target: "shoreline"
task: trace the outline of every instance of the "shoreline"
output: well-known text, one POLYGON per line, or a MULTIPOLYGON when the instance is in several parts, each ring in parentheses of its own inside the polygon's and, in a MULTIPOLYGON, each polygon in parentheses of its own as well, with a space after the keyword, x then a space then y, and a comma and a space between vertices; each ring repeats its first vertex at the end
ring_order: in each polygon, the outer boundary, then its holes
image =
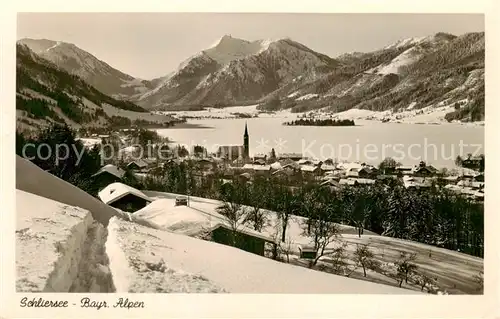
POLYGON ((172 126, 167 127, 163 127, 153 128, 156 129, 213 129, 213 127, 207 126, 200 124, 190 123, 187 122, 183 123, 179 123, 172 126))

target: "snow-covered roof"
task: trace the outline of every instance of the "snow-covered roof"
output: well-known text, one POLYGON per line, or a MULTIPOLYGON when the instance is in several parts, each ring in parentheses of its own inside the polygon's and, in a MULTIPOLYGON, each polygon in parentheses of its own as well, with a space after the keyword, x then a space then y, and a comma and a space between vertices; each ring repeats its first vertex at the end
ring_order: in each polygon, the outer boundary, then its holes
POLYGON ((270 165, 271 169, 278 170, 282 168, 282 166, 280 162, 276 162, 271 164, 270 165))
POLYGON ((112 164, 108 164, 104 166, 98 171, 98 172, 93 175, 93 177, 101 174, 106 172, 107 173, 111 174, 121 179, 124 176, 125 172, 123 170, 112 164))
POLYGON ((353 178, 350 180, 353 180, 358 183, 361 184, 374 184, 375 182, 376 181, 372 179, 362 178, 353 178))
MULTIPOLYGON (((196 235, 203 231, 211 231, 219 227, 230 228, 224 216, 215 211, 208 211, 186 206, 175 206, 175 200, 172 198, 159 198, 140 210, 134 213, 134 216, 142 218, 171 231, 182 233, 189 235, 196 235)), ((239 232, 252 236, 260 238, 269 242, 273 242, 272 238, 251 229, 245 226, 242 226, 237 228, 239 232)))
POLYGON ((338 167, 343 169, 347 171, 351 170, 352 169, 358 169, 358 170, 362 168, 363 167, 360 163, 352 162, 343 162, 338 164, 338 167))
POLYGON ((299 168, 303 171, 308 172, 313 172, 317 170, 318 168, 317 166, 309 165, 303 165, 299 168))
POLYGON ((277 156, 279 159, 294 158, 302 158, 302 154, 298 153, 281 153, 277 156))
POLYGON ((127 164, 127 166, 129 166, 133 164, 136 164, 139 168, 143 168, 148 166, 149 164, 145 161, 142 159, 138 159, 136 160, 135 160, 127 164))
POLYGON ((335 165, 331 165, 323 164, 322 163, 321 168, 324 171, 331 171, 335 170, 336 166, 335 168, 335 165))
POLYGON ((148 201, 152 201, 150 198, 140 191, 130 186, 126 185, 122 183, 112 183, 99 192, 98 196, 104 203, 109 205, 123 197, 130 194, 139 197, 148 201))
POLYGON ((250 164, 246 164, 241 168, 244 169, 259 171, 267 171, 271 169, 271 167, 270 165, 266 165, 250 164))
POLYGON ((348 185, 352 186, 356 184, 356 181, 352 179, 340 179, 339 182, 340 185, 348 185))
POLYGON ((120 155, 122 153, 132 153, 137 149, 139 148, 136 146, 127 146, 129 147, 125 147, 119 150, 120 155))
POLYGON ((313 164, 313 161, 309 159, 301 159, 297 162, 300 166, 301 165, 313 164))

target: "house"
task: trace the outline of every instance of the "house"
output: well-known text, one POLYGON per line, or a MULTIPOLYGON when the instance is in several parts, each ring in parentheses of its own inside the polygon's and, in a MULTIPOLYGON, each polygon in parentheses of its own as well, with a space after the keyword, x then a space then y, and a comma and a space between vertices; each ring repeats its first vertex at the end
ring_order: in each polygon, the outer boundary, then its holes
POLYGON ((304 165, 300 167, 301 172, 303 173, 304 177, 309 178, 317 179, 318 178, 322 175, 322 171, 320 168, 320 167, 312 165, 304 165))
POLYGON ((462 160, 462 166, 466 168, 476 169, 480 169, 481 166, 484 166, 484 157, 482 156, 471 156, 462 160))
POLYGON ((326 159, 323 163, 323 164, 328 165, 335 166, 335 164, 334 160, 329 158, 330 159, 326 159))
POLYGON ((217 157, 233 161, 238 159, 239 158, 243 158, 244 154, 244 146, 242 145, 228 145, 224 146, 220 146, 217 151, 216 154, 217 157))
POLYGON ((430 188, 432 185, 432 180, 424 178, 425 177, 404 176, 403 179, 403 183, 405 188, 409 189, 413 189, 430 188))
POLYGON ((249 164, 245 164, 241 169, 243 172, 256 174, 257 175, 269 175, 271 170, 271 166, 269 165, 263 165, 249 164))
POLYGON ((369 178, 377 174, 370 168, 366 166, 363 167, 359 168, 351 168, 346 172, 346 176, 348 177, 361 178, 369 178))
POLYGON ((303 165, 314 165, 314 161, 309 159, 300 159, 297 163, 302 166, 303 165))
POLYGON ((375 184, 375 180, 366 178, 348 178, 355 181, 355 185, 370 185, 375 184))
POLYGON ((328 179, 324 181, 319 185, 325 187, 329 187, 331 191, 335 191, 339 189, 340 189, 340 183, 337 181, 332 179, 328 179))
POLYGON ((265 165, 266 163, 265 159, 257 159, 255 160, 254 160, 253 164, 256 165, 265 165))
POLYGON ((360 169, 364 166, 360 163, 354 162, 342 162, 337 164, 337 168, 343 170, 348 171, 352 169, 360 169))
POLYGON ((251 180, 251 174, 249 173, 243 173, 239 175, 238 176, 239 181, 246 182, 251 180))
POLYGON ((271 170, 275 171, 278 170, 279 170, 283 168, 280 162, 273 162, 275 163, 270 164, 271 168, 271 170))
POLYGON ((149 165, 147 162, 142 159, 137 159, 127 164, 127 168, 131 169, 132 170, 137 170, 137 171, 146 169, 149 165))
POLYGON ((454 176, 446 176, 441 178, 441 180, 445 182, 448 186, 449 185, 455 184, 460 181, 460 176, 456 175, 454 176))
POLYGON ((335 170, 337 166, 333 165, 322 163, 322 166, 321 164, 320 169, 324 172, 330 172, 335 170))
POLYGON ((117 182, 118 183, 113 183, 107 186, 102 190, 98 193, 98 197, 106 204, 124 211, 132 213, 143 208, 153 201, 150 198, 140 191, 134 188, 124 184, 117 182))
POLYGON ((257 176, 269 176, 271 172, 271 166, 269 165, 255 165, 254 167, 254 171, 257 176))
POLYGON ((399 166, 395 168, 397 175, 412 175, 414 171, 414 166, 399 166))
POLYGON ((376 179, 383 182, 394 180, 397 180, 397 176, 393 175, 386 175, 382 174, 384 175, 377 175, 377 178, 376 179))
POLYGON ((220 222, 208 229, 212 240, 217 243, 232 246, 233 244, 233 233, 235 236, 234 240, 235 242, 235 247, 246 251, 252 253, 263 256, 265 255, 266 247, 266 243, 276 247, 276 242, 271 238, 245 227, 238 229, 234 232, 232 228, 224 223, 220 222))
POLYGON ((202 170, 210 170, 215 168, 216 166, 216 164, 214 160, 209 158, 197 158, 192 160, 197 169, 202 170))
POLYGON ((100 189, 112 183, 123 181, 122 180, 125 174, 125 171, 112 164, 107 164, 101 168, 98 172, 91 176, 93 182, 97 189, 100 189))
POLYGON ((125 173, 125 171, 112 164, 108 164, 104 166, 98 171, 98 172, 91 176, 94 177, 105 175, 109 175, 112 176, 117 179, 121 180, 123 177, 125 173))
POLYGON ((278 160, 284 160, 286 159, 291 160, 296 162, 297 161, 301 160, 303 155, 298 153, 282 153, 278 155, 278 160))
POLYGON ((339 185, 352 186, 357 186, 358 184, 356 180, 354 179, 340 179, 339 181, 339 185))
POLYGON ((253 156, 253 160, 255 161, 259 160, 263 160, 264 162, 265 163, 267 159, 267 155, 266 154, 262 154, 258 153, 260 154, 256 154, 253 156))
POLYGON ((311 246, 303 246, 299 245, 297 246, 299 253, 299 258, 308 259, 315 259, 317 256, 317 249, 311 246))
POLYGON ((434 176, 437 172, 437 170, 431 166, 418 166, 413 168, 413 175, 416 176, 434 176))
POLYGON ((484 173, 480 173, 478 174, 473 177, 473 181, 478 182, 484 182, 484 173))

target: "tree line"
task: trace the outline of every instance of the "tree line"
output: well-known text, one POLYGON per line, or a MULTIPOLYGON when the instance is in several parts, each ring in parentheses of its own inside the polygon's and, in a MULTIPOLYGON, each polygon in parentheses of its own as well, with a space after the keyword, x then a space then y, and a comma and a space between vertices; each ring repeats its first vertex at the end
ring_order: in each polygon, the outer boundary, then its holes
POLYGON ((353 120, 345 119, 341 120, 333 119, 315 119, 305 118, 301 118, 299 119, 283 123, 285 124, 283 125, 294 126, 354 126, 355 124, 353 120))
MULTIPOLYGON (((250 207, 245 218, 251 227, 260 232, 266 223, 268 216, 267 210, 274 211, 280 222, 280 241, 285 242, 289 220, 293 215, 305 217, 309 224, 305 226, 307 232, 312 233, 316 228, 321 234, 331 222, 355 226, 360 237, 365 229, 387 236, 419 242, 483 257, 484 247, 484 204, 436 186, 427 190, 418 190, 406 189, 399 180, 386 184, 363 185, 356 187, 341 187, 335 190, 313 183, 306 183, 298 187, 290 187, 281 183, 279 179, 260 177, 249 183, 237 178, 230 179, 224 178, 223 172, 216 169, 207 174, 197 161, 178 162, 171 160, 163 166, 154 168, 144 180, 139 181, 130 171, 123 182, 140 189, 177 193, 220 200, 224 203, 234 203, 250 207)), ((26 154, 22 154, 23 146, 27 143, 38 145, 46 142, 53 150, 57 144, 75 145, 79 152, 85 147, 75 138, 75 134, 68 126, 55 125, 43 131, 36 138, 27 138, 20 134, 16 134, 16 154, 21 155, 34 156, 32 163, 95 196, 98 190, 91 177, 101 167, 99 148, 84 149, 81 161, 77 163, 76 153, 72 151, 66 159, 55 161, 55 153, 47 160, 40 159, 31 147, 26 154)), ((136 137, 140 140, 149 139, 154 137, 138 132, 136 137)))
POLYGON ((484 246, 484 204, 443 188, 434 187, 429 190, 406 189, 400 181, 393 181, 391 185, 380 184, 351 187, 342 187, 334 192, 329 188, 313 183, 308 183, 298 187, 291 187, 281 184, 277 178, 257 178, 249 184, 236 178, 230 181, 224 180, 219 172, 202 177, 193 163, 176 163, 172 162, 144 181, 145 189, 185 194, 221 200, 225 203, 237 203, 251 207, 247 220, 251 221, 255 230, 260 231, 266 223, 264 210, 275 211, 281 222, 281 241, 285 242, 288 222, 292 215, 305 217, 313 223, 318 221, 339 223, 356 227, 360 237, 365 229, 391 237, 415 241, 466 253, 476 256, 483 256, 484 246))

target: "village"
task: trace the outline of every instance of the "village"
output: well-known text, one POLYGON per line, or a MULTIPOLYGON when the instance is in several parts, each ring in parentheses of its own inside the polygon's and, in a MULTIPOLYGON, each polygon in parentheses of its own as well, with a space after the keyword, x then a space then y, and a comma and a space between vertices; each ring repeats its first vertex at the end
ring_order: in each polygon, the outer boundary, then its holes
POLYGON ((484 201, 484 173, 480 171, 482 157, 470 155, 461 162, 461 166, 453 169, 439 169, 422 161, 416 166, 403 166, 389 158, 383 161, 378 167, 360 162, 339 162, 333 159, 322 160, 307 158, 297 153, 276 153, 273 148, 268 154, 256 154, 252 157, 249 156, 249 135, 246 125, 242 145, 233 145, 219 146, 217 151, 211 154, 201 146, 196 146, 190 151, 181 146, 155 145, 154 152, 138 152, 141 144, 135 136, 136 129, 126 129, 110 134, 92 136, 80 139, 88 148, 98 144, 122 145, 114 157, 106 160, 107 164, 94 174, 96 183, 102 188, 113 182, 122 182, 127 170, 140 181, 152 178, 170 164, 188 163, 196 183, 202 184, 204 180, 218 176, 224 184, 236 180, 246 183, 251 183, 257 178, 264 178, 294 189, 304 184, 315 184, 328 188, 333 192, 343 187, 354 187, 378 184, 387 186, 399 182, 407 189, 424 190, 439 187, 458 193, 477 201, 484 201), (113 143, 112 139, 118 139, 121 143, 113 143))
MULTIPOLYGON (((424 258, 435 258, 442 253, 464 252, 476 256, 482 255, 483 245, 474 224, 476 209, 461 212, 465 221, 470 219, 466 237, 452 238, 444 233, 432 231, 442 222, 427 220, 425 208, 425 194, 454 194, 471 203, 483 204, 484 196, 484 175, 480 170, 485 158, 470 155, 458 161, 455 169, 439 169, 422 161, 417 165, 404 167, 389 157, 377 166, 358 162, 340 162, 333 159, 317 160, 294 153, 278 153, 273 149, 267 154, 249 155, 249 132, 245 125, 242 145, 220 145, 215 153, 209 153, 203 146, 195 146, 190 150, 140 128, 124 129, 99 135, 81 135, 77 138, 89 149, 99 150, 103 166, 91 177, 95 197, 137 223, 238 248, 256 255, 300 266, 370 281, 377 281, 392 285, 403 285, 397 270, 398 262, 414 263, 416 254, 424 258), (375 252, 376 266, 367 269, 356 259, 368 245, 375 252), (399 198, 392 207, 389 199, 378 202, 371 199, 381 195, 389 198, 397 195, 396 189, 402 189, 409 194, 408 203, 399 198), (400 249, 390 244, 399 238, 419 242, 422 248, 400 249), (390 220, 393 209, 395 216, 407 215, 403 225, 395 224, 400 230, 391 231, 390 220), (420 223, 429 223, 426 232, 410 234, 412 227, 420 223), (332 221, 339 225, 326 232, 320 228, 332 221), (152 151, 142 152, 146 142, 153 147, 152 151), (341 213, 337 217, 331 214, 331 206, 341 213), (108 152, 111 146, 118 148, 117 153, 108 152), (319 218, 319 226, 310 221, 319 218), (314 204, 313 196, 319 196, 314 204)), ((431 293, 445 290, 449 292, 474 291, 475 277, 463 287, 438 284, 424 272, 416 272, 403 287, 417 291, 420 283, 431 293)), ((461 202, 447 199, 458 208, 461 202)), ((434 205, 438 205, 440 195, 436 195, 434 205)), ((436 278, 447 275, 439 270, 436 278)), ((459 218, 442 216, 447 219, 459 218)))

